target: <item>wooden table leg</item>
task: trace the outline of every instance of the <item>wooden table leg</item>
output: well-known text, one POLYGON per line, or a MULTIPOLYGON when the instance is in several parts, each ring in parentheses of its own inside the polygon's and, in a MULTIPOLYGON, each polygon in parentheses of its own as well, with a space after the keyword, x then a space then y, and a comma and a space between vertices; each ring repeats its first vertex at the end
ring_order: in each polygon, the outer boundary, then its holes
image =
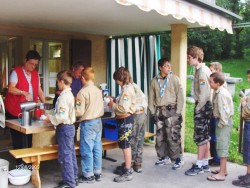
POLYGON ((41 182, 39 170, 40 168, 40 156, 37 156, 37 160, 34 162, 32 162, 32 182, 36 187, 37 188, 41 188, 41 182))

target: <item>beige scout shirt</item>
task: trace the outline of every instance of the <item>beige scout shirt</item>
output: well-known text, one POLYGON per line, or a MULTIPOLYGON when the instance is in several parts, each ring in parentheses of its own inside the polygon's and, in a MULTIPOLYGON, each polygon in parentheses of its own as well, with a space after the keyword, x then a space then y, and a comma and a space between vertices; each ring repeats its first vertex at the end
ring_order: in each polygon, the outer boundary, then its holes
MULTIPOLYGON (((212 88, 211 90, 212 96, 212 100, 214 98, 216 94, 214 90, 212 88)), ((226 89, 228 88, 227 85, 226 80, 222 86, 226 89)), ((228 91, 229 91, 229 90, 228 89, 228 91)))
POLYGON ((218 126, 222 128, 223 127, 227 125, 230 126, 232 125, 229 125, 229 121, 230 117, 234 114, 234 109, 231 94, 228 92, 229 91, 222 86, 215 91, 215 96, 213 100, 213 113, 215 118, 219 118, 219 121, 218 126))
POLYGON ((139 111, 144 110, 145 113, 147 113, 147 109, 148 105, 147 99, 145 95, 137 84, 133 83, 134 91, 135 89, 136 99, 136 103, 135 107, 136 111, 139 111))
POLYGON ((104 105, 103 101, 102 94, 101 90, 98 88, 92 83, 89 83, 85 85, 84 86, 78 93, 76 99, 76 116, 80 118, 79 121, 89 120, 101 117, 104 113, 104 105))
POLYGON ((211 72, 209 68, 203 63, 202 63, 197 66, 196 68, 194 78, 194 98, 198 103, 196 107, 196 111, 198 111, 208 102, 206 101, 211 101, 212 95, 210 86, 209 81, 211 72))
POLYGON ((124 85, 122 88, 120 96, 116 102, 115 104, 114 102, 112 107, 116 115, 116 116, 120 116, 127 115, 129 113, 131 114, 135 113, 136 109, 136 97, 135 90, 132 84, 127 84, 129 85, 124 85))
POLYGON ((177 105, 177 108, 176 113, 180 114, 182 111, 184 103, 184 96, 182 86, 181 86, 179 78, 175 75, 174 74, 170 74, 164 79, 162 78, 160 74, 159 74, 151 80, 151 84, 149 92, 149 101, 148 99, 149 108, 151 115, 155 114, 155 110, 157 106, 166 106, 170 104, 171 105, 177 105), (164 94, 161 98, 160 93, 160 87, 158 83, 158 77, 160 80, 160 82, 162 86, 163 86, 166 79, 169 79, 167 87, 165 89, 164 94))
POLYGON ((55 110, 53 115, 49 115, 50 120, 53 125, 64 124, 73 124, 75 121, 76 120, 75 111, 74 105, 75 101, 74 97, 71 91, 71 88, 67 88, 61 92, 58 98, 55 106, 55 110))
POLYGON ((247 97, 246 102, 242 103, 242 117, 245 119, 250 120, 250 93, 247 97))

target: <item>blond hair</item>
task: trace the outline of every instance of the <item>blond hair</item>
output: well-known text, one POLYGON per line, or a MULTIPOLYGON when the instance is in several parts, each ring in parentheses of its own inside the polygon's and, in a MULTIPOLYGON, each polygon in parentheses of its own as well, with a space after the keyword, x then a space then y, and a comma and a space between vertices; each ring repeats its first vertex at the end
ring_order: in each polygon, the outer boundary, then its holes
POLYGON ((198 60, 200 63, 203 62, 204 57, 204 53, 202 49, 198 47, 194 46, 190 47, 187 49, 187 54, 193 57, 194 58, 198 57, 198 60))
POLYGON ((95 78, 94 74, 95 72, 93 68, 92 67, 88 67, 84 69, 81 74, 85 79, 87 81, 92 80, 92 82, 95 78))
POLYGON ((222 64, 218 62, 213 62, 211 63, 210 63, 208 67, 211 68, 209 67, 213 67, 213 69, 217 72, 222 72, 222 64))
POLYGON ((60 71, 57 75, 57 80, 59 81, 63 80, 66 86, 67 85, 71 85, 72 83, 72 76, 70 72, 68 71, 62 70, 64 71, 60 71))

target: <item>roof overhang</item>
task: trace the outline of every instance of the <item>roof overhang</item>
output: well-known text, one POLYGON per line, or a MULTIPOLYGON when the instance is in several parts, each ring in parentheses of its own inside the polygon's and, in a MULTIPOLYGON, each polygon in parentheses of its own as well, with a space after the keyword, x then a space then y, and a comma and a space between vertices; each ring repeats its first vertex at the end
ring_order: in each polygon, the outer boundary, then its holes
POLYGON ((64 31, 78 32, 110 36, 159 32, 170 30, 172 24, 185 24, 189 28, 194 28, 204 26, 208 26, 213 29, 217 28, 220 30, 227 30, 227 32, 232 33, 232 20, 229 18, 216 12, 211 9, 183 0, 108 0, 69 0, 44 0, 40 1, 28 0, 23 1, 17 0, 2 0, 0 3, 1 8, 0 15, 0 24, 5 24, 26 27, 48 29, 64 31), (123 6, 125 5, 137 5, 135 6, 123 6))

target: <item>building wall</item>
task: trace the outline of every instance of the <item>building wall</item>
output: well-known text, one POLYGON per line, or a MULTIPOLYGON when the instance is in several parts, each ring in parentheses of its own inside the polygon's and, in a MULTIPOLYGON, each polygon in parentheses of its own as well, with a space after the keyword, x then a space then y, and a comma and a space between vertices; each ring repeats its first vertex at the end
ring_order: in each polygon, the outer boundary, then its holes
POLYGON ((91 63, 96 72, 96 84, 98 85, 101 83, 106 82, 106 41, 107 37, 105 36, 87 34, 81 33, 69 32, 65 32, 52 30, 40 29, 21 27, 0 24, 0 35, 9 36, 16 36, 20 37, 20 49, 18 49, 17 58, 20 64, 24 61, 25 55, 29 49, 30 39, 37 39, 56 40, 65 42, 65 54, 64 54, 66 62, 66 69, 70 68, 70 40, 73 39, 82 39, 91 40, 92 46, 91 63))

